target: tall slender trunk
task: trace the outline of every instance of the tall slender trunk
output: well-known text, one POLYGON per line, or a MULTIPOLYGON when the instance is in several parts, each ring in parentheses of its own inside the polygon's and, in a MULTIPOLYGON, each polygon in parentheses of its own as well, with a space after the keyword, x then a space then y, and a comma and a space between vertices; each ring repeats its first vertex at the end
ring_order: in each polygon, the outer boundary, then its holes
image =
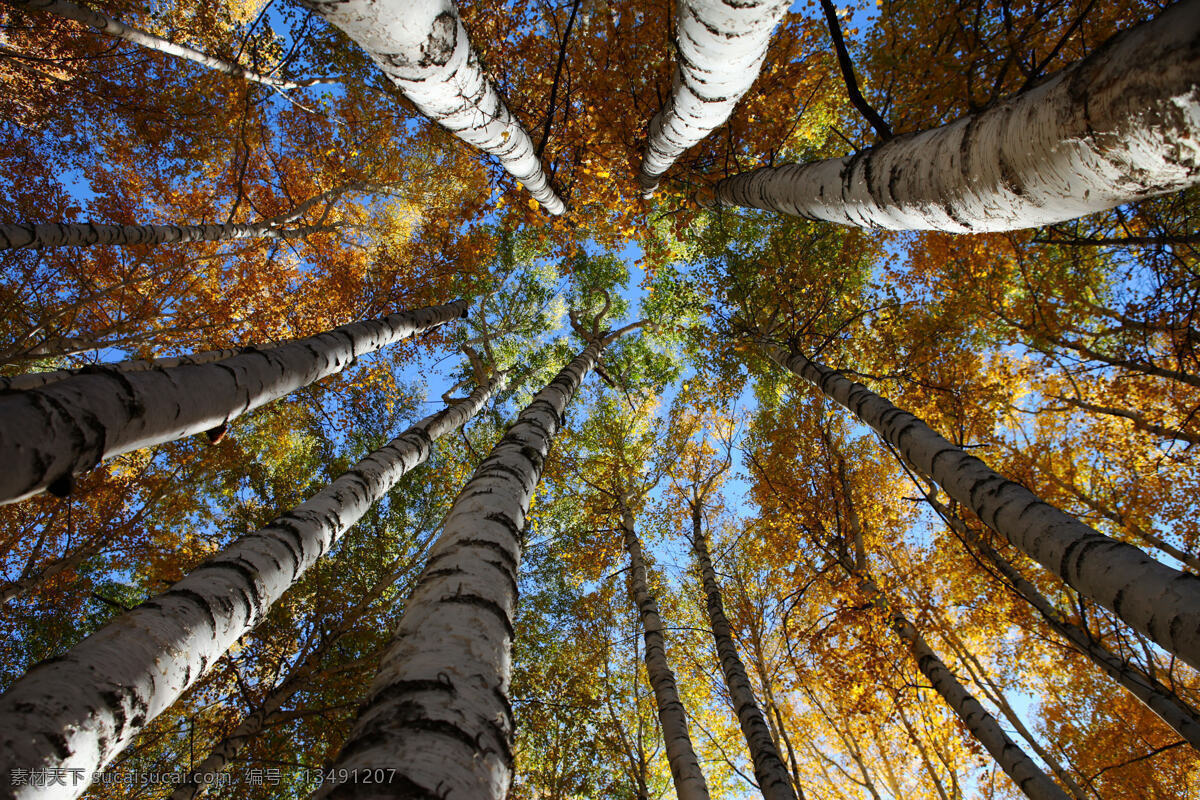
POLYGON ((382 71, 421 112, 465 142, 498 158, 503 167, 552 215, 562 214, 566 207, 551 187, 526 131, 509 110, 484 73, 478 57, 471 46, 453 0, 299 0, 360 45, 382 71))
MULTIPOLYGON (((245 536, 198 567, 171 588, 111 622, 66 653, 35 666, 0 697, 0 762, 36 770, 81 769, 88 778, 112 759, 148 723, 165 710, 243 635, 253 628, 296 579, 334 545, 345 531, 407 472, 428 458, 433 442, 477 414, 498 386, 496 379, 478 387, 468 399, 425 418, 380 449, 366 456, 322 491, 258 531, 245 536)), ((76 797, 86 789, 86 780, 77 786, 11 786, 7 798, 76 797)))
POLYGON ((239 724, 216 744, 202 761, 190 770, 187 781, 181 782, 167 800, 193 800, 203 794, 215 777, 224 770, 259 733, 263 728, 285 717, 279 710, 295 693, 299 687, 281 687, 267 695, 260 706, 243 718, 239 724))
POLYGON ((326 784, 315 795, 324 798, 438 797, 447 800, 499 800, 506 797, 512 779, 514 722, 508 695, 523 532, 530 504, 554 436, 562 424, 564 410, 605 347, 624 330, 593 341, 533 398, 463 488, 451 508, 384 656, 355 724, 333 766, 344 774, 382 769, 389 775, 387 783, 372 785, 352 781, 326 784))
POLYGON ((22 248, 105 245, 128 245, 223 241, 255 238, 286 239, 335 230, 335 226, 309 226, 292 229, 280 229, 270 222, 184 225, 155 224, 141 225, 89 223, 0 224, 0 250, 22 248))
POLYGON ((899 136, 877 147, 843 158, 765 168, 724 179, 716 187, 717 202, 771 210, 849 225, 900 230, 926 229, 962 232, 1000 231, 1040 226, 1075 218, 1151 196, 1177 191, 1200 181, 1200 97, 1195 76, 1200 73, 1200 0, 1182 0, 1155 19, 1117 35, 1087 58, 993 108, 935 129, 899 136))
POLYGON ((935 498, 927 498, 969 547, 985 558, 1020 596, 1033 606, 1053 630, 1132 694, 1184 739, 1196 750, 1200 751, 1200 715, 1180 698, 1143 671, 1107 648, 1087 631, 1071 622, 1029 581, 1007 560, 935 498))
POLYGON ((926 773, 930 778, 941 800, 950 800, 943 782, 938 775, 934 765, 916 730, 909 720, 897 698, 892 699, 899 718, 910 739, 917 750, 926 773))
POLYGON ((259 73, 228 61, 211 56, 192 48, 174 43, 153 34, 134 28, 94 10, 78 6, 64 0, 6 0, 11 4, 33 11, 42 11, 92 27, 100 32, 176 58, 193 62, 212 70, 281 89, 292 89, 315 84, 320 81, 292 82, 259 73))
POLYGON ((467 302, 461 301, 341 326, 330 331, 260 352, 250 352, 212 363, 136 372, 103 371, 72 377, 44 387, 0 396, 0 473, 0 504, 23 499, 57 483, 68 491, 72 476, 90 469, 108 457, 218 428, 244 413, 345 368, 359 356, 466 314, 467 302))
POLYGON ((770 348, 770 356, 786 369, 807 380, 875 430, 911 464, 942 486, 950 496, 972 510, 990 527, 1002 534, 1008 541, 1084 595, 1113 612, 1132 627, 1194 667, 1200 668, 1200 578, 1164 566, 1133 546, 1111 539, 1041 500, 1023 486, 1007 480, 933 431, 922 421, 860 385, 796 352, 770 348))
POLYGON ((693 527, 693 550, 700 568, 710 626, 727 687, 750 752, 759 789, 765 800, 798 800, 789 775, 756 700, 745 669, 733 640, 731 627, 724 611, 721 593, 702 528, 701 510, 698 503, 693 503, 691 508, 693 527))
POLYGON ((666 658, 665 645, 657 604, 649 590, 644 560, 629 505, 631 498, 623 495, 620 501, 621 522, 625 546, 630 558, 631 589, 641 618, 646 648, 645 660, 649 681, 654 691, 667 755, 678 800, 709 800, 708 788, 690 739, 684 707, 679 697, 673 673, 666 658))
POLYGON ((733 3, 722 0, 678 0, 676 14, 676 42, 677 58, 671 95, 650 123, 650 133, 638 180, 646 196, 652 194, 664 174, 682 154, 727 120, 739 100, 750 88, 760 71, 772 32, 789 5, 785 0, 766 0, 756 3, 733 3))
POLYGON ((839 563, 857 582, 861 590, 890 617, 891 627, 907 647, 921 672, 951 708, 974 738, 990 753, 997 763, 1030 800, 1070 800, 1069 796, 1007 735, 996 720, 957 679, 937 654, 931 649, 923 636, 901 612, 892 607, 887 598, 870 577, 856 570, 854 562, 843 552, 838 555, 839 563))
POLYGON ((1033 751, 1050 769, 1058 778, 1074 800, 1090 800, 1067 769, 1063 767, 1054 754, 1048 751, 1028 728, 1020 716, 1008 701, 1001 687, 994 682, 978 658, 956 634, 951 625, 939 618, 937 625, 942 636, 967 672, 983 694, 1000 712, 1018 734, 1027 741, 1033 751))
POLYGON ((208 241, 222 241, 257 238, 287 239, 337 230, 339 225, 324 224, 325 214, 320 217, 320 224, 288 228, 315 207, 326 203, 326 210, 342 196, 352 191, 379 189, 378 185, 357 182, 340 185, 309 198, 283 214, 255 223, 238 223, 183 225, 132 225, 97 223, 0 224, 0 250, 11 249, 68 246, 117 245, 139 245, 208 241))

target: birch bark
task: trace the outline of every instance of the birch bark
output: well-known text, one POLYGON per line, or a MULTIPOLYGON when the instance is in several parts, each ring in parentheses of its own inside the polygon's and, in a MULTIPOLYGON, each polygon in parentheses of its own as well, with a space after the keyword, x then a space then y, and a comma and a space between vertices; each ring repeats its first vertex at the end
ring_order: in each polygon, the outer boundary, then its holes
POLYGON ((501 800, 507 796, 512 777, 514 721, 508 696, 522 538, 530 503, 553 439, 562 423, 564 410, 608 343, 619 333, 595 339, 530 402, 461 491, 450 511, 386 652, 354 726, 335 763, 335 773, 383 769, 392 776, 387 784, 327 783, 314 796, 320 798, 440 798, 444 800, 501 800))
POLYGON ((682 154, 727 120, 739 100, 750 88, 760 71, 772 32, 790 4, 785 0, 761 0, 747 3, 722 0, 678 0, 676 15, 676 48, 678 59, 674 73, 672 91, 663 107, 650 122, 650 133, 639 177, 644 196, 649 197, 657 187, 663 175, 682 154))
POLYGON ((37 770, 81 770, 86 778, 109 762, 141 728, 167 708, 245 633, 252 629, 295 580, 335 544, 345 531, 407 472, 427 459, 433 442, 477 414, 499 384, 494 380, 477 388, 468 399, 425 418, 380 449, 365 457, 323 490, 267 526, 238 540, 166 591, 114 620, 65 654, 35 666, 0 696, 0 758, 9 779, 0 792, 2 798, 75 798, 86 789, 86 780, 77 786, 14 785, 10 771, 15 767, 37 770))
POLYGON ((933 497, 928 500, 966 544, 984 557, 1020 596, 1035 608, 1053 630, 1127 690, 1174 730, 1196 750, 1200 752, 1200 715, 1157 681, 1100 643, 1087 631, 1071 622, 1029 581, 1011 563, 933 497))
POLYGON ((1200 0, 1181 0, 1154 20, 1119 34, 1086 58, 1039 85, 988 110, 935 129, 899 136, 877 147, 844 158, 763 168, 722 180, 716 186, 717 203, 765 209, 853 226, 908 230, 923 229, 962 232, 1005 231, 1057 223, 1144 198, 1180 190, 1200 179, 1200 0))
POLYGON ((119 372, 123 373, 142 372, 181 366, 194 366, 223 360, 249 352, 263 352, 273 349, 278 344, 266 344, 246 347, 206 351, 189 355, 152 359, 139 359, 90 365, 76 368, 10 376, 0 376, 0 390, 18 391, 39 388, 76 376, 102 372, 119 372))
POLYGON ((565 207, 550 185, 528 135, 485 76, 478 58, 470 44, 453 0, 299 0, 302 4, 319 14, 363 48, 385 74, 421 112, 465 142, 498 158, 503 167, 552 215, 563 214, 565 207))
POLYGON ((804 378, 875 430, 918 470, 938 483, 950 496, 976 513, 984 523, 1076 590, 1113 612, 1122 620, 1192 666, 1200 668, 1200 578, 1166 567, 1131 545, 1111 539, 1036 497, 1027 488, 1003 478, 982 462, 944 439, 913 415, 898 408, 860 384, 851 381, 796 352, 770 348, 770 356, 784 368, 804 378))
POLYGON ((633 499, 626 495, 620 498, 621 523, 625 547, 630 557, 630 571, 631 587, 643 626, 645 645, 645 661, 649 680, 654 692, 667 755, 678 800, 709 800, 708 788, 690 739, 684 707, 679 697, 673 672, 667 660, 661 621, 655 599, 649 590, 645 565, 630 506, 633 499))
POLYGON ((755 697, 746 671, 733 640, 731 627, 724 611, 721 593, 702 528, 701 508, 694 502, 691 509, 693 526, 693 550, 700 568, 710 626, 724 678, 752 759, 756 781, 764 800, 797 800, 797 794, 755 697))
POLYGON ((131 225, 90 223, 0 224, 0 250, 11 249, 67 246, 126 245, 220 241, 255 238, 286 239, 335 230, 335 226, 309 226, 292 229, 279 229, 273 222, 187 225, 131 225))
POLYGON ((292 82, 259 73, 188 47, 174 43, 153 34, 134 28, 94 10, 78 6, 64 0, 7 0, 10 4, 34 11, 42 11, 89 26, 106 35, 121 39, 183 60, 191 61, 212 70, 281 89, 292 89, 313 85, 321 81, 314 80, 299 82, 292 82))
POLYGON ((357 357, 466 314, 467 304, 461 301, 341 326, 330 331, 260 352, 249 352, 220 361, 139 372, 104 371, 72 377, 44 387, 0 396, 0 463, 7 465, 0 473, 0 503, 17 501, 91 468, 111 456, 217 428, 244 413, 345 368, 357 357))

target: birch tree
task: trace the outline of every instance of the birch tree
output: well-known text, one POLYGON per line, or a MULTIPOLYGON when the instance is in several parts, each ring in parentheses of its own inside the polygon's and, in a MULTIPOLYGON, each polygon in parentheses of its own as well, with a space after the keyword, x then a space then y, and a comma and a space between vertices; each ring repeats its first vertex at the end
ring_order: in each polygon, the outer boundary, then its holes
POLYGON ((425 115, 467 143, 499 159, 505 170, 524 186, 549 214, 560 215, 566 207, 550 185, 526 131, 512 114, 486 76, 476 53, 472 48, 453 0, 417 0, 413 2, 353 0, 300 0, 346 34, 370 56, 393 84, 425 115))
POLYGON ((449 511, 355 723, 334 764, 335 775, 383 769, 390 778, 385 786, 350 781, 324 784, 315 797, 405 797, 437 794, 447 800, 504 799, 511 783, 513 768, 513 718, 508 696, 523 531, 532 498, 554 438, 562 423, 565 409, 607 345, 641 322, 592 337, 586 348, 532 399, 465 485, 449 511))
POLYGON ((317 79, 295 82, 256 72, 232 62, 211 56, 193 48, 181 45, 126 24, 95 10, 73 4, 64 0, 9 0, 10 4, 32 11, 46 12, 65 19, 73 20, 105 34, 179 59, 193 62, 209 69, 279 89, 291 89, 314 85, 324 80, 317 79))
POLYGON ((131 225, 88 222, 82 223, 0 224, 0 250, 24 248, 106 245, 144 245, 193 242, 226 241, 255 238, 286 240, 339 229, 340 225, 324 223, 329 211, 340 198, 353 191, 382 191, 388 187, 364 183, 346 183, 312 196, 287 212, 257 223, 234 223, 189 225, 155 224, 131 225), (318 224, 291 227, 307 213, 320 206, 325 206, 318 224))
POLYGON ((1200 578, 1175 570, 1152 559, 1137 548, 1110 538, 1039 499, 1023 486, 1003 478, 978 459, 947 441, 915 416, 900 409, 863 386, 793 350, 770 347, 768 353, 779 366, 808 381, 876 431, 912 465, 935 481, 954 499, 970 509, 1008 541, 1085 596, 1113 612, 1120 619, 1193 667, 1200 666, 1200 578))
POLYGON ((1200 1, 1181 0, 1154 19, 1115 36, 1086 58, 1038 85, 984 111, 934 129, 899 136, 881 145, 844 158, 763 168, 724 179, 715 186, 716 203, 770 210, 847 225, 902 230, 924 229, 960 232, 1006 231, 1061 222, 1148 197, 1181 190, 1200 181, 1200 56, 1193 44, 1200 35, 1200 1))
POLYGON ((638 180, 646 197, 651 195, 668 169, 686 150, 699 142, 727 120, 739 100, 751 87, 761 68, 772 32, 789 5, 785 0, 767 0, 757 3, 730 3, 719 0, 677 0, 675 39, 677 58, 671 94, 650 123, 650 132, 638 180))
POLYGON ((725 614, 719 586, 702 526, 702 496, 697 492, 689 503, 692 520, 692 547, 700 570, 707 612, 723 675, 751 756, 758 787, 765 800, 803 800, 803 793, 797 794, 756 699, 746 671, 733 640, 731 626, 725 614))
POLYGON ((353 323, 311 337, 262 351, 247 352, 221 361, 132 372, 98 370, 65 379, 46 386, 0 397, 0 456, 9 466, 0 477, 0 503, 21 500, 49 487, 60 495, 69 493, 73 477, 112 456, 208 430, 215 437, 235 417, 345 368, 358 357, 466 314, 467 302, 461 301, 395 314, 380 319, 353 323))
POLYGON ((658 714, 677 797, 681 800, 709 800, 709 791, 691 742, 685 710, 677 690, 674 674, 667 660, 663 628, 656 601, 649 589, 646 567, 631 508, 635 499, 630 493, 622 493, 617 500, 625 548, 630 558, 630 581, 631 591, 641 619, 645 644, 645 662, 649 681, 656 697, 658 714))
MULTIPOLYGON (((166 591, 113 621, 66 653, 36 666, 0 696, 0 760, 11 765, 27 765, 31 769, 80 769, 88 777, 108 763, 144 725, 164 711, 243 635, 252 629, 301 574, 328 552, 354 523, 407 472, 427 459, 433 442, 475 416, 499 386, 500 378, 492 375, 467 398, 425 418, 380 449, 363 458, 330 485, 266 527, 244 536, 166 591)), ((12 798, 77 797, 87 784, 75 786, 14 786, 12 798)))
POLYGON ((0 224, 0 250, 27 247, 85 246, 100 245, 142 245, 167 243, 224 241, 254 238, 278 239, 283 240, 303 237, 310 234, 337 230, 336 226, 328 225, 306 226, 282 230, 270 222, 185 225, 152 224, 146 225, 87 223, 0 224))

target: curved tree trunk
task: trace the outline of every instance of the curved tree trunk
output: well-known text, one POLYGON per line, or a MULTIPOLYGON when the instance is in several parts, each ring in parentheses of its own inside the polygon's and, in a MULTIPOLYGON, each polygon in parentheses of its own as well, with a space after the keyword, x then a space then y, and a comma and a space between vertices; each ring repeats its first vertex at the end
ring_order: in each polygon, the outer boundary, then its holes
POLYGON ((729 622, 724 612, 720 589, 702 529, 701 511, 697 504, 692 504, 693 550, 699 565, 711 629, 725 681, 751 755, 756 781, 764 800, 798 800, 796 792, 755 697, 744 666, 738 654, 729 622))
POLYGON ((647 197, 656 189, 662 176, 682 154, 727 120, 739 100, 750 88, 759 73, 772 32, 789 5, 788 0, 764 0, 758 3, 735 3, 722 0, 678 0, 676 15, 676 42, 677 58, 671 95, 650 124, 650 133, 638 181, 647 197))
POLYGON ((298 0, 340 29, 363 49, 402 92, 425 115, 467 143, 498 158, 503 167, 552 215, 562 214, 566 207, 551 187, 525 129, 511 113, 481 69, 480 61, 471 47, 453 0, 298 0))
POLYGON ((631 587, 642 623, 646 648, 645 660, 649 681, 654 691, 667 755, 678 800, 709 800, 708 788, 690 739, 685 711, 678 694, 674 676, 667 660, 661 621, 655 600, 649 590, 641 545, 636 534, 633 516, 629 506, 630 498, 622 497, 620 501, 621 521, 625 547, 630 557, 630 571, 631 587))
POLYGON ((64 0, 7 0, 10 4, 30 10, 47 12, 62 18, 73 20, 95 29, 104 34, 117 38, 181 59, 191 61, 212 70, 281 89, 292 89, 315 84, 319 81, 291 82, 258 73, 235 64, 203 53, 195 49, 174 43, 155 35, 129 26, 96 11, 78 6, 64 0))
POLYGON ((503 800, 512 779, 514 722, 508 695, 523 532, 531 500, 566 407, 614 334, 594 340, 537 394, 473 474, 452 505, 425 568, 410 597, 353 728, 335 762, 334 771, 388 770, 388 782, 373 785, 359 782, 327 783, 314 796, 325 798, 439 797, 445 800, 503 800))
POLYGON ((108 457, 201 432, 217 430, 241 414, 345 368, 357 357, 466 314, 467 304, 463 301, 391 315, 382 319, 353 323, 261 352, 249 352, 213 363, 137 372, 103 371, 72 377, 38 389, 0 395, 0 463, 7 465, 0 473, 0 504, 23 499, 49 487, 68 493, 72 476, 90 469, 108 457))
POLYGON ((725 179, 715 187, 718 203, 766 209, 854 226, 904 230, 925 229, 962 232, 1000 231, 1040 226, 1071 219, 1151 196, 1177 191, 1200 181, 1200 47, 1200 0, 1182 0, 1155 19, 1116 36, 1089 57, 1061 71, 1047 81, 988 110, 935 129, 899 136, 880 146, 845 158, 764 168, 725 179))
MULTIPOLYGON (((0 696, 0 762, 36 770, 79 769, 87 776, 104 767, 143 727, 167 708, 238 640, 261 620, 274 602, 407 472, 428 458, 433 441, 465 423, 481 409, 498 385, 496 379, 476 389, 470 398, 423 419, 382 448, 365 457, 320 492, 264 528, 243 537, 201 565, 168 590, 112 621, 63 655, 38 664, 0 696)), ((80 786, 58 787, 15 786, 7 798, 76 797, 86 789, 86 780, 80 786)))
POLYGON ((927 498, 964 542, 986 559, 1019 595, 1038 611, 1050 627, 1079 652, 1085 656, 1121 685, 1174 730, 1195 749, 1200 751, 1200 714, 1143 671, 1111 651, 1084 629, 1071 622, 1030 582, 1007 560, 935 498, 927 498))
POLYGON ((1200 669, 1200 578, 1170 568, 1154 560, 1136 547, 1111 539, 1036 497, 1027 488, 1003 478, 982 462, 944 439, 919 419, 858 384, 796 352, 770 348, 770 355, 780 366, 809 381, 876 431, 910 463, 1018 548, 1088 598, 1113 612, 1122 620, 1192 666, 1200 669))

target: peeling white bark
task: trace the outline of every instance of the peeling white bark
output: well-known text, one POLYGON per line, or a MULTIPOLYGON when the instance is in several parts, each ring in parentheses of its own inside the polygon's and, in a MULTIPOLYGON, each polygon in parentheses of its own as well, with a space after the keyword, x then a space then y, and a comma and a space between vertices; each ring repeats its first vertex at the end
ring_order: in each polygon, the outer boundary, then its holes
POLYGON ((1177 191, 1200 181, 1200 0, 1182 0, 1155 19, 1116 36, 1089 57, 1061 71, 1043 83, 988 110, 935 129, 899 136, 880 146, 845 158, 764 168, 725 179, 716 186, 717 203, 765 209, 858 227, 963 232, 1003 231, 1040 226, 1068 220, 1155 195, 1177 191))
POLYGON ((130 42, 177 58, 194 62, 215 71, 240 77, 250 81, 282 89, 292 89, 314 84, 318 81, 291 82, 258 73, 227 61, 213 57, 192 48, 177 44, 147 32, 134 28, 94 10, 78 6, 63 0, 5 0, 10 4, 30 10, 45 12, 76 21, 93 28, 104 34, 130 42))
POLYGON ((700 508, 694 505, 692 509, 693 527, 693 548, 700 570, 710 625, 726 685, 751 755, 755 777, 764 800, 797 800, 797 794, 755 697, 744 666, 733 639, 732 630, 723 608, 720 589, 701 525, 700 508))
POLYGON ((400 90, 424 114, 467 143, 498 158, 503 167, 552 215, 562 214, 566 207, 550 186, 525 129, 511 113, 485 75, 460 20, 454 0, 298 0, 337 27, 361 47, 400 90))
POLYGON ((625 547, 630 557, 631 587, 643 626, 645 645, 645 661, 649 680, 654 692, 666 751, 678 800, 709 800, 708 788, 690 739, 685 710, 678 694, 674 675, 667 660, 661 621, 655 599, 649 590, 641 545, 635 530, 634 521, 629 505, 631 498, 623 497, 620 502, 622 527, 625 547))
POLYGON ((676 16, 676 48, 678 61, 674 73, 672 91, 664 106, 650 123, 650 133, 638 181, 647 197, 656 189, 662 176, 682 154, 727 120, 739 100, 750 88, 760 71, 772 32, 789 5, 788 0, 678 0, 676 16))
POLYGON ((262 351, 247 352, 221 361, 134 372, 101 370, 68 378, 43 387, 0 396, 0 480, 0 503, 17 501, 96 466, 105 458, 220 427, 237 416, 347 367, 356 357, 466 314, 467 303, 460 300, 449 304, 390 315, 385 318, 348 324, 318 335, 262 351))
MULTIPOLYGON (((34 770, 81 769, 87 777, 110 761, 146 724, 167 708, 243 635, 252 629, 291 585, 340 539, 341 535, 407 472, 427 458, 433 441, 466 422, 480 410, 497 387, 495 380, 476 389, 470 398, 422 420, 382 448, 370 454, 320 492, 260 530, 243 537, 158 596, 119 617, 64 654, 38 664, 0 696, 0 761, 7 770, 18 767, 34 770)), ((86 781, 75 787, 69 779, 66 786, 9 786, 5 799, 74 798, 86 790, 86 781)))
POLYGON ((1120 619, 1190 665, 1200 669, 1200 578, 1165 566, 1133 546, 1110 538, 1041 500, 1023 486, 1006 479, 929 428, 924 422, 855 382, 822 365, 812 362, 798 352, 769 348, 768 353, 780 366, 805 379, 856 415, 899 451, 906 461, 938 483, 953 498, 973 511, 985 524, 1086 597, 1112 611, 1120 619))
POLYGON ((514 721, 508 695, 523 532, 530 503, 553 439, 562 423, 564 410, 612 335, 594 341, 532 399, 457 496, 410 598, 353 729, 336 760, 335 771, 395 770, 389 783, 373 784, 352 781, 325 784, 314 798, 440 798, 444 800, 502 800, 507 796, 513 771, 514 721))
POLYGON ((0 250, 23 248, 105 245, 129 245, 232 240, 255 238, 285 239, 334 230, 335 226, 311 226, 294 229, 280 229, 272 222, 250 224, 240 223, 185 225, 132 225, 91 223, 0 224, 0 250))

